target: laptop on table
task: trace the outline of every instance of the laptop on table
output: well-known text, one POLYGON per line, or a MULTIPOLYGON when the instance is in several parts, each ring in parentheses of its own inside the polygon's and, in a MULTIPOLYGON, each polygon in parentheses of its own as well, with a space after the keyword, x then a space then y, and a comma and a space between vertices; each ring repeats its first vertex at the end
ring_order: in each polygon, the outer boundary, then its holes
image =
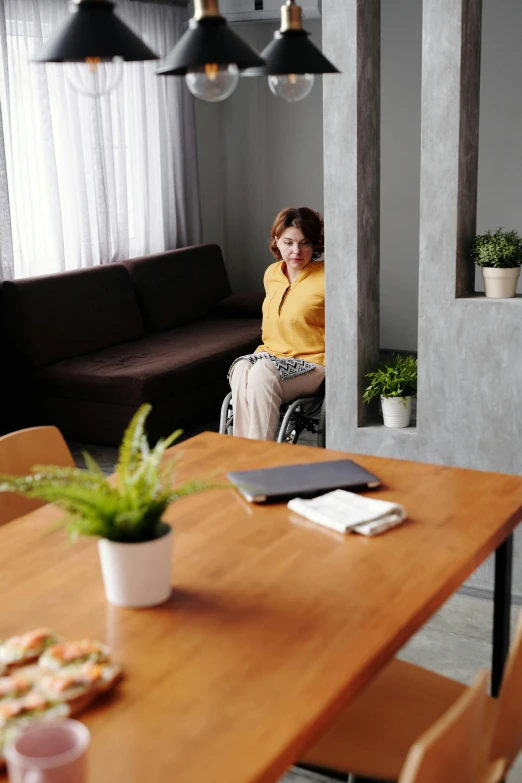
POLYGON ((283 500, 294 497, 312 497, 337 489, 364 490, 380 486, 380 479, 350 459, 332 461, 277 466, 268 468, 228 472, 227 477, 238 489, 248 501, 258 503, 283 500))

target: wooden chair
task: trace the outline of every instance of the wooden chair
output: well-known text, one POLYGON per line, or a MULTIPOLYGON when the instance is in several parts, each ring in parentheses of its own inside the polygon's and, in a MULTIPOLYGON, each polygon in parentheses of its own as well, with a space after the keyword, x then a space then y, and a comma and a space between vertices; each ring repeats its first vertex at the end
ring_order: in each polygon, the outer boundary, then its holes
POLYGON ((505 668, 501 688, 498 698, 498 710, 494 724, 492 741, 489 754, 489 759, 504 758, 506 762, 506 771, 510 769, 522 747, 522 610, 519 616, 516 634, 510 649, 510 653, 505 668))
MULTIPOLYGON (((34 465, 42 464, 66 467, 75 465, 72 455, 60 431, 55 426, 42 426, 16 431, 0 437, 0 474, 25 475, 30 473, 34 465)), ((0 493, 0 525, 26 514, 43 505, 43 501, 27 498, 15 493, 0 493)))
POLYGON ((491 783, 501 780, 504 770, 504 761, 500 760, 490 766, 487 760, 487 746, 483 745, 484 732, 487 726, 487 700, 486 689, 489 677, 486 671, 481 671, 477 677, 472 687, 465 690, 453 705, 414 744, 408 754, 399 778, 399 783, 447 783, 454 781, 460 783, 491 783))
MULTIPOLYGON (((397 781, 409 750, 419 737, 425 732, 469 689, 463 684, 410 663, 394 659, 321 736, 301 760, 303 765, 371 778, 397 781)), ((522 747, 522 611, 510 651, 498 699, 487 696, 485 710, 486 718, 483 745, 492 738, 488 756, 489 760, 505 759, 506 772, 510 768, 522 747)))

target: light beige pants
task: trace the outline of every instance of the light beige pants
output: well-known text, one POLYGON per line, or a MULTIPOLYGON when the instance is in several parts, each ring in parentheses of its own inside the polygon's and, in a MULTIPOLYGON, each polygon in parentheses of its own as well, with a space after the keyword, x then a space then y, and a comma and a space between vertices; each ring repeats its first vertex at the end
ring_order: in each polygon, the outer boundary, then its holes
POLYGON ((234 415, 233 430, 235 436, 264 440, 275 440, 279 423, 279 410, 282 402, 287 402, 302 396, 312 396, 317 391, 325 376, 325 366, 315 364, 315 369, 307 373, 282 382, 275 363, 268 359, 260 359, 253 365, 245 358, 234 364, 230 379, 234 415))

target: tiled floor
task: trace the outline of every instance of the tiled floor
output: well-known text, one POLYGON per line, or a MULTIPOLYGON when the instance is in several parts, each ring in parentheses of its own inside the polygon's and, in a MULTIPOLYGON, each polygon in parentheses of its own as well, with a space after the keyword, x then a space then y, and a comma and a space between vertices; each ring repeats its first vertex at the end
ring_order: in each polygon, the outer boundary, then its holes
MULTIPOLYGON (((491 644, 492 604, 490 600, 457 593, 442 608, 410 641, 399 653, 400 657, 469 684, 480 667, 490 668, 491 644)), ((112 447, 84 446, 99 462, 105 472, 112 472, 118 451, 112 447)), ((294 768, 286 774, 280 783, 330 783, 328 778, 294 768)), ((508 783, 522 783, 522 754, 507 778, 508 783)), ((217 424, 213 422, 205 426, 184 434, 183 440, 204 430, 217 430, 217 424)), ((83 462, 81 456, 82 444, 69 444, 80 466, 83 462)), ((308 445, 316 445, 314 436, 307 433, 299 442, 308 445)), ((512 613, 513 626, 518 616, 519 607, 515 606, 512 613)))
MULTIPOLYGON (((83 451, 87 451, 90 455, 94 457, 104 472, 108 474, 112 473, 117 460, 118 452, 118 448, 110 446, 102 446, 94 444, 87 444, 75 442, 67 442, 79 467, 85 467, 85 463, 82 454, 83 451)), ((202 426, 185 431, 175 443, 179 443, 204 431, 212 431, 217 432, 219 428, 219 420, 209 422, 202 426)))

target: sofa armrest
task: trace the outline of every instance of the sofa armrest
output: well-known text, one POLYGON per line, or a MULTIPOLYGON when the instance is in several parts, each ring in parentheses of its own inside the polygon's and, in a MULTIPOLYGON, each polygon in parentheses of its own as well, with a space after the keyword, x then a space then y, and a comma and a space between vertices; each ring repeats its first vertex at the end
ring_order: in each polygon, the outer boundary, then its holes
POLYGON ((212 315, 223 318, 232 318, 236 317, 241 318, 262 318, 262 304, 265 296, 264 292, 247 292, 232 294, 218 301, 212 308, 212 315))

